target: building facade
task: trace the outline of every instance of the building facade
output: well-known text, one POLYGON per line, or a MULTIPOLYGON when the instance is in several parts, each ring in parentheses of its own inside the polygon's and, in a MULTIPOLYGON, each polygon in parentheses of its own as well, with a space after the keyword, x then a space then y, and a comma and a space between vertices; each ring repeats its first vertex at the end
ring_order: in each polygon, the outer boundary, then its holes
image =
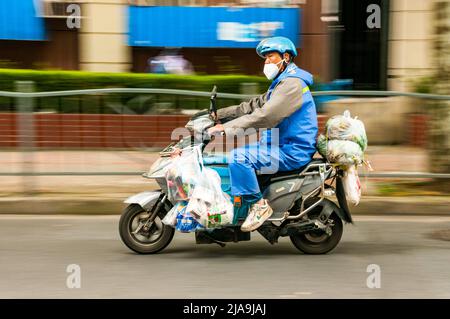
MULTIPOLYGON (((107 72, 149 72, 149 59, 156 56, 167 47, 175 47, 193 66, 198 74, 219 74, 234 73, 262 75, 262 61, 255 53, 254 47, 257 39, 238 39, 225 45, 219 43, 208 45, 200 40, 205 31, 200 28, 187 42, 179 41, 166 46, 162 41, 151 43, 157 39, 173 39, 177 37, 167 35, 168 29, 157 27, 153 19, 138 17, 131 8, 152 8, 147 11, 161 10, 163 17, 167 16, 167 25, 184 26, 189 19, 189 15, 170 21, 170 15, 177 10, 210 10, 204 19, 214 21, 213 12, 245 12, 241 20, 225 21, 223 32, 218 32, 217 38, 231 36, 230 28, 243 27, 276 30, 275 20, 276 12, 297 12, 296 30, 284 28, 297 44, 299 53, 297 64, 312 73, 323 82, 341 78, 353 80, 355 89, 376 89, 411 90, 417 77, 430 75, 434 73, 433 44, 434 30, 432 17, 436 9, 435 1, 405 0, 277 0, 267 1, 245 0, 171 0, 167 1, 151 0, 43 0, 36 2, 32 0, 18 0, 0 5, 0 11, 22 10, 32 3, 39 3, 34 12, 26 11, 28 15, 34 15, 41 21, 42 35, 34 38, 25 38, 17 32, 8 31, 11 24, 23 25, 24 12, 20 19, 13 20, 14 15, 7 21, 0 22, 0 67, 79 70, 107 72), (268 13, 267 19, 251 15, 252 9, 268 13), (146 40, 132 41, 142 30, 149 34, 146 40), (69 28, 67 22, 76 20, 79 14, 79 27, 69 28), (73 5, 79 5, 79 13, 73 5), (377 26, 377 13, 380 22, 377 26)), ((179 31, 189 33, 193 27, 189 26, 179 31)), ((285 27, 288 20, 280 20, 285 27)))

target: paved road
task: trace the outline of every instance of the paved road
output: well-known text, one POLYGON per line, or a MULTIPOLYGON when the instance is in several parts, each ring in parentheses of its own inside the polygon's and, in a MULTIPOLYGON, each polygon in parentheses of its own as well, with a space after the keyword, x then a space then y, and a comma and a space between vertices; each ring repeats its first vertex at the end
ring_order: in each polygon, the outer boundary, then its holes
POLYGON ((382 217, 364 216, 356 217, 356 226, 347 226, 341 243, 331 254, 319 256, 309 256, 300 254, 287 239, 282 239, 278 245, 271 246, 257 233, 251 242, 231 244, 224 248, 214 245, 194 245, 192 234, 177 234, 173 242, 163 253, 156 255, 137 255, 128 250, 120 241, 117 230, 118 216, 0 216, 0 298, 350 298, 450 298, 450 241, 434 239, 428 235, 433 232, 450 228, 450 217, 382 217), (69 264, 78 264, 81 268, 81 288, 66 288, 67 268, 69 264), (381 272, 381 288, 369 289, 366 284, 368 274, 367 267, 371 264, 379 264, 381 272))

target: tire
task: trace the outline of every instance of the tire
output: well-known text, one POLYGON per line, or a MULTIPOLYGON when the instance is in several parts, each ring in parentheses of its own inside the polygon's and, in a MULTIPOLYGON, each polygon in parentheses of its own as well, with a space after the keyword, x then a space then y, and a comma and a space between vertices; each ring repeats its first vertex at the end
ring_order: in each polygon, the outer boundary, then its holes
POLYGON ((329 252, 335 248, 340 241, 343 233, 343 225, 342 221, 336 213, 333 213, 329 218, 333 220, 334 224, 331 228, 332 232, 331 236, 327 236, 324 231, 320 230, 315 230, 311 232, 307 233, 303 233, 297 234, 290 236, 291 241, 296 248, 306 254, 316 255, 321 254, 325 254, 329 252))
POLYGON ((173 238, 175 230, 171 227, 166 225, 161 222, 166 213, 163 207, 156 217, 152 226, 147 233, 132 234, 133 230, 137 228, 140 220, 144 221, 148 214, 140 205, 132 204, 127 207, 122 214, 119 223, 119 234, 124 244, 131 250, 140 254, 154 254, 164 249, 169 245, 173 238))

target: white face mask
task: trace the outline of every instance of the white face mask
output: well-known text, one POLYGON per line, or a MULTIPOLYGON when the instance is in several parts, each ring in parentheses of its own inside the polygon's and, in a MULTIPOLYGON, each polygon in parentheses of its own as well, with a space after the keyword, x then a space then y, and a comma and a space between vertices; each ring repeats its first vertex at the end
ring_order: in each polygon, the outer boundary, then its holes
POLYGON ((278 75, 279 71, 278 65, 284 61, 285 60, 281 60, 281 61, 275 64, 274 63, 266 64, 264 65, 264 69, 263 71, 266 77, 270 80, 274 79, 277 75, 278 75))

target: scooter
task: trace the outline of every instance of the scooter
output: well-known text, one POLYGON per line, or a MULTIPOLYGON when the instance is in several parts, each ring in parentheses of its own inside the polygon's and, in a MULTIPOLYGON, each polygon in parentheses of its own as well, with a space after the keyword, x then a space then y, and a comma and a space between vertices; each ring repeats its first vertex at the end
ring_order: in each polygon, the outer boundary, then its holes
MULTIPOLYGON (((277 243, 279 238, 288 236, 295 247, 305 254, 326 254, 335 248, 340 241, 343 233, 343 223, 353 223, 346 199, 342 181, 343 172, 322 158, 314 160, 298 170, 278 172, 270 175, 257 172, 258 182, 264 198, 268 201, 274 213, 257 231, 271 244, 277 243), (336 203, 329 198, 337 198, 336 203)), ((128 198, 123 202, 129 205, 124 209, 119 222, 119 231, 121 239, 128 248, 140 254, 151 254, 159 252, 168 246, 174 237, 175 229, 161 222, 174 204, 169 200, 167 185, 164 172, 165 167, 171 163, 173 151, 195 145, 195 139, 189 135, 171 144, 160 152, 160 157, 142 177, 156 180, 160 190, 142 192, 128 198)), ((229 242, 249 241, 252 233, 240 231, 240 226, 247 215, 241 211, 241 215, 235 224, 211 230, 197 230, 195 234, 196 244, 217 244, 223 247, 229 242)), ((193 116, 185 127, 192 131, 204 132, 215 124, 217 88, 215 86, 211 94, 209 111, 200 112, 193 116)), ((216 170, 221 178, 222 189, 229 194, 230 182, 226 156, 204 156, 204 166, 216 170)), ((201 141, 202 151, 212 138, 201 141)), ((238 209, 234 206, 235 214, 238 209)))

